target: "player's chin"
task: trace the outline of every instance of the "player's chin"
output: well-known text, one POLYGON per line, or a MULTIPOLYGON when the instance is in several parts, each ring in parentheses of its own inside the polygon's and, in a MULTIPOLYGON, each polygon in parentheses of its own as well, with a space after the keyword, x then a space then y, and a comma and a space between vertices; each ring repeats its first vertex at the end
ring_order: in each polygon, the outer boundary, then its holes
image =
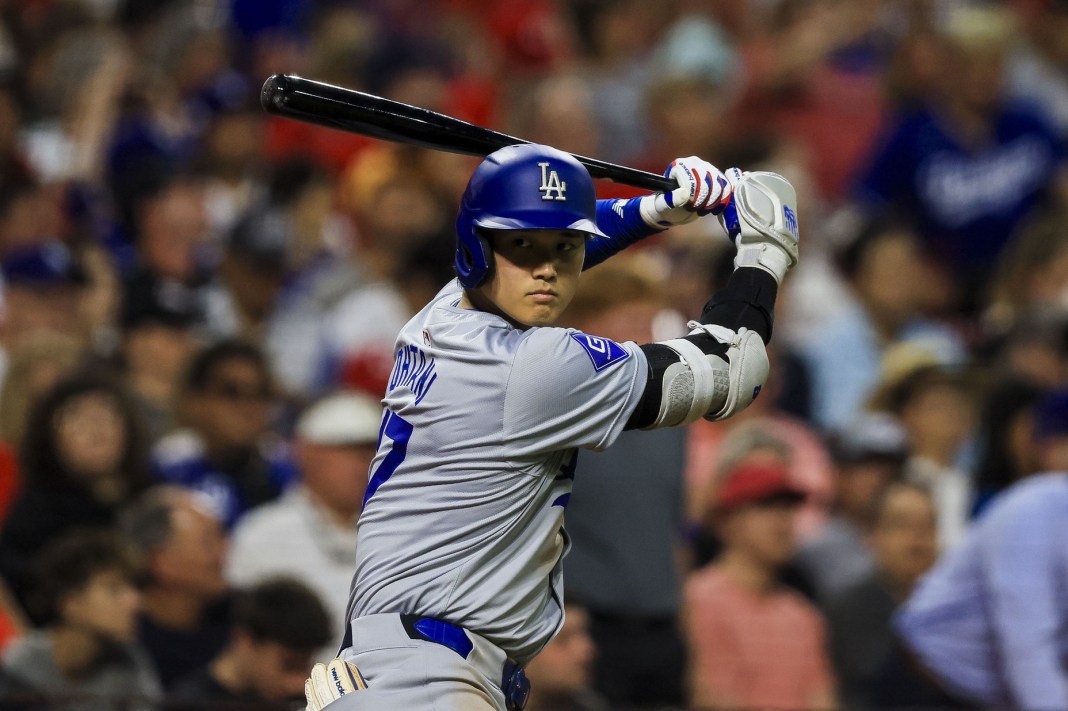
POLYGON ((556 323, 563 311, 562 305, 556 302, 551 303, 537 304, 528 306, 522 309, 522 314, 517 315, 517 320, 526 325, 531 327, 550 326, 556 323))

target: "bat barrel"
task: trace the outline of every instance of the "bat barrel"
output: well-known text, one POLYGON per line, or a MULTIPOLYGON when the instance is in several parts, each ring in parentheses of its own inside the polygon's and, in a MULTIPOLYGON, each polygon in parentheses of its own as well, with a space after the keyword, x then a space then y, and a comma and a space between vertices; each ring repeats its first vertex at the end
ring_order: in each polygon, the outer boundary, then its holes
MULTIPOLYGON (((370 94, 290 75, 273 75, 266 80, 261 91, 261 106, 267 112, 330 128, 357 133, 385 140, 452 152, 483 157, 505 146, 529 143, 525 140, 462 121, 439 113, 370 94)), ((667 191, 677 187, 673 180, 656 174, 576 155, 594 178, 603 178, 654 191, 667 191)))

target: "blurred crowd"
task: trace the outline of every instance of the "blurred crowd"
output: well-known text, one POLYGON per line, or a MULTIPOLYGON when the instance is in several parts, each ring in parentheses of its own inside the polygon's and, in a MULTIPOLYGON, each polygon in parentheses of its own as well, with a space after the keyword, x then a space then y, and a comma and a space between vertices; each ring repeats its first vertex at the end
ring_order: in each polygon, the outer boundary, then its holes
MULTIPOLYGON (((1063 0, 509 0, 0 0, 0 679, 0 707, 29 709, 298 708, 311 662, 332 657, 343 632, 356 529, 398 328, 451 277, 456 203, 478 159, 380 142, 264 114, 258 91, 269 74, 293 73, 393 98, 580 154, 659 172, 675 157, 697 155, 719 166, 781 172, 798 188, 803 257, 782 290, 766 391, 739 417, 677 430, 626 433, 607 453, 582 453, 567 523, 575 546, 564 565, 570 595, 565 628, 531 667, 532 709, 961 708, 976 702, 1025 708, 1015 672, 981 668, 990 684, 970 684, 937 667, 958 650, 936 644, 938 595, 997 599, 1026 577, 1027 592, 1061 590, 1041 615, 1061 623, 988 657, 1039 654, 1065 644, 1064 553, 1039 551, 1056 514, 1012 517, 1011 494, 1068 467, 1068 3, 1063 0), (985 529, 1019 533, 1009 555, 982 555, 985 529), (973 555, 979 580, 1009 581, 972 591, 963 560, 973 555)), ((730 272, 732 248, 713 218, 673 229, 588 272, 565 324, 620 341, 675 338, 730 272)), ((1042 678, 1068 708, 1068 675, 1062 658, 1042 678)), ((984 613, 1028 617, 1028 605, 988 605, 984 613)), ((603 181, 600 197, 631 197, 635 190, 603 181)))

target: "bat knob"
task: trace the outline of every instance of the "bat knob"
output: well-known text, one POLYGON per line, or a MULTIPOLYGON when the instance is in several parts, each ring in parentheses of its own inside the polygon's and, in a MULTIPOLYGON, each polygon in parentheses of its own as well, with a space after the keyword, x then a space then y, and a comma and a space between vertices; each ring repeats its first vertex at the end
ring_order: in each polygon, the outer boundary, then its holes
POLYGON ((261 106, 265 111, 272 113, 279 113, 281 108, 286 104, 287 97, 291 90, 290 76, 282 74, 277 74, 269 77, 265 81, 261 90, 260 100, 261 106))

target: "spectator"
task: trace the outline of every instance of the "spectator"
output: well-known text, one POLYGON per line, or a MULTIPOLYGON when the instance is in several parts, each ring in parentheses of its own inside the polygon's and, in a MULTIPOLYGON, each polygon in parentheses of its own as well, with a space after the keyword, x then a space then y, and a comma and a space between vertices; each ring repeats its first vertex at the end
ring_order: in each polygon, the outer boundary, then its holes
POLYGON ((387 364, 374 386, 366 388, 376 396, 384 394, 397 334, 411 316, 455 275, 441 266, 450 263, 444 246, 451 244, 451 213, 428 179, 410 180, 411 163, 423 163, 420 155, 403 150, 368 150, 353 165, 353 211, 364 237, 354 255, 364 274, 364 282, 343 296, 325 313, 321 333, 321 368, 329 382, 332 369, 358 361, 387 364), (420 260, 419 255, 437 255, 436 259, 420 260))
POLYGON ((151 481, 136 415, 123 389, 109 378, 78 373, 59 381, 36 405, 31 412, 20 449, 20 466, 23 484, 4 521, 0 539, 0 571, 19 601, 25 605, 32 563, 42 548, 67 530, 81 526, 113 526, 121 507, 138 495, 151 481))
POLYGON ((1033 438, 1038 471, 1068 471, 1068 388, 1046 393, 1036 405, 1034 412, 1035 422, 1033 438))
POLYGON ((161 686, 151 663, 137 639, 137 614, 140 602, 136 557, 126 543, 110 532, 90 530, 69 533, 51 543, 39 558, 35 602, 37 615, 46 625, 14 643, 4 654, 0 693, 37 695, 41 704, 57 711, 89 711, 111 701, 133 711, 148 711, 161 699, 161 686))
POLYGON ((745 459, 727 471, 712 503, 724 548, 718 560, 691 575, 685 586, 686 626, 692 650, 692 704, 707 709, 758 708, 827 709, 836 707, 835 683, 826 654, 824 623, 817 610, 800 597, 778 586, 777 576, 794 552, 793 518, 803 494, 789 482, 786 468, 765 459, 745 459))
POLYGON ((847 587, 870 574, 874 565, 871 549, 865 539, 872 522, 871 517, 876 511, 873 505, 881 496, 886 487, 902 478, 909 451, 907 436, 902 426, 892 417, 885 415, 866 415, 839 432, 832 445, 837 471, 834 513, 814 537, 802 545, 795 559, 797 565, 810 581, 820 602, 825 603, 847 587))
POLYGON ((870 400, 872 409, 887 412, 898 418, 906 429, 912 449, 905 470, 905 479, 926 485, 933 494, 939 513, 940 547, 944 552, 960 542, 968 525, 974 497, 974 485, 967 470, 960 465, 958 459, 977 419, 977 399, 974 387, 965 373, 926 363, 928 355, 904 347, 891 354, 884 382, 870 400))
MULTIPOLYGON (((745 134, 789 142, 791 152, 800 155, 814 177, 820 194, 829 199, 839 199, 877 134, 887 103, 883 76, 894 40, 886 27, 885 3, 868 1, 843 3, 825 0, 792 0, 747 9, 753 32, 741 49, 745 91, 727 122, 729 126, 741 123, 745 134)), ((893 19, 902 22, 896 12, 893 19)))
POLYGON ((946 702, 921 676, 913 674, 907 679, 894 678, 896 689, 889 688, 886 677, 897 653, 890 622, 894 609, 908 597, 919 577, 933 565, 937 554, 937 530, 936 513, 930 493, 918 485, 895 481, 883 490, 871 504, 870 527, 867 531, 874 558, 874 566, 868 573, 834 597, 827 608, 832 658, 839 681, 843 706, 853 711, 889 706, 889 694, 895 694, 893 706, 897 708, 916 708, 927 703, 946 702))
POLYGON ((123 514, 121 525, 123 534, 137 547, 145 562, 147 580, 143 590, 143 610, 140 618, 138 635, 155 664, 165 689, 178 679, 209 663, 224 648, 230 633, 230 600, 223 572, 227 541, 221 525, 201 502, 202 495, 179 488, 159 487, 148 491, 123 514))
POLYGON ((926 104, 914 112, 897 118, 863 171, 858 186, 863 201, 881 208, 888 206, 914 215, 925 243, 938 260, 945 280, 956 286, 957 306, 962 314, 973 314, 984 283, 1002 248, 1014 237, 1020 224, 1049 193, 1062 190, 1064 154, 1061 138, 1039 113, 1006 101, 1003 89, 1003 64, 1007 45, 1014 31, 1011 9, 996 5, 957 5, 949 8, 938 28, 940 43, 934 66, 938 76, 937 90, 926 104), (987 178, 995 174, 1013 190, 996 189, 987 178))
POLYGON ((34 98, 38 112, 24 129, 23 140, 29 160, 36 174, 49 184, 74 179, 99 179, 105 144, 113 129, 121 98, 125 91, 132 66, 125 39, 116 29, 87 21, 81 26, 43 38, 46 49, 39 56, 48 58, 51 70, 42 74, 34 98))
POLYGON ((226 576, 235 587, 245 587, 276 575, 289 575, 305 581, 327 605, 333 633, 318 654, 320 662, 333 658, 344 633, 349 584, 354 570, 357 520, 362 507, 370 463, 374 457, 382 413, 380 404, 368 396, 338 392, 311 405, 299 419, 296 428, 295 454, 300 473, 298 481, 279 499, 254 509, 235 527, 226 576))
POLYGON ((893 343, 915 343, 932 352, 940 361, 954 361, 964 356, 964 346, 951 331, 921 316, 927 287, 928 269, 920 250, 916 233, 897 219, 877 217, 860 225, 851 241, 837 256, 837 267, 845 279, 851 297, 843 309, 820 327, 804 335, 802 351, 812 375, 814 418, 818 425, 827 430, 848 426, 879 383, 882 358, 893 343))
POLYGON ((198 490, 206 495, 215 513, 229 530, 249 508, 276 499, 294 476, 294 468, 282 443, 271 434, 269 417, 274 396, 273 385, 264 355, 258 347, 244 342, 225 340, 206 347, 194 356, 186 371, 179 399, 179 415, 186 426, 167 435, 155 447, 152 454, 155 467, 165 481, 198 490))
POLYGON ((75 338, 82 343, 86 343, 87 334, 79 320, 78 303, 85 291, 87 280, 85 272, 75 256, 65 245, 54 239, 6 252, 0 265, 4 281, 4 318, 0 324, 0 367, 6 359, 1 356, 15 348, 29 336, 40 331, 49 331, 75 338))
POLYGON ((1068 549, 1063 544, 1068 537, 1068 474, 1061 472, 1033 476, 1018 482, 995 500, 961 545, 947 554, 921 582, 894 619, 895 628, 915 658, 948 692, 976 706, 1042 711, 1064 707, 1068 694, 1068 670, 1064 665, 1063 651, 1068 647, 1068 609, 1064 604, 1063 590, 1068 589, 1068 549))
POLYGON ((85 354, 77 339, 48 331, 42 331, 29 337, 10 353, 0 393, 0 522, 5 514, 18 489, 20 478, 18 470, 17 448, 23 439, 29 413, 43 394, 51 390, 58 380, 71 373, 85 354))
POLYGON ((327 612, 318 598, 311 590, 295 579, 278 578, 264 581, 236 595, 233 611, 233 630, 229 643, 208 665, 174 684, 168 696, 176 702, 195 702, 198 709, 210 703, 241 702, 256 704, 257 709, 287 711, 304 698, 304 682, 314 661, 313 654, 331 635, 327 612))
POLYGON ((774 378, 769 378, 769 383, 746 412, 740 414, 740 421, 732 427, 726 423, 699 421, 689 428, 687 458, 687 487, 692 519, 701 529, 696 549, 698 566, 708 562, 717 551, 714 531, 716 527, 710 505, 722 474, 743 459, 756 454, 781 464, 787 468, 791 484, 807 494, 795 517, 795 530, 800 541, 816 533, 824 522, 833 497, 833 470, 828 452, 821 438, 801 421, 775 411, 769 404, 776 387, 774 378), (756 413, 747 414, 754 407, 756 413))
POLYGON ((271 176, 266 208, 285 226, 285 282, 266 325, 264 346, 275 374, 285 391, 306 397, 321 385, 323 356, 318 341, 322 339, 322 317, 350 290, 364 281, 362 260, 348 259, 354 240, 352 223, 335 206, 335 187, 328 173, 306 160, 293 159, 277 165, 271 176))
POLYGON ((1031 309, 1024 313, 1005 335, 991 344, 989 359, 992 367, 1008 376, 1021 378, 1045 389, 1068 387, 1068 309, 1031 309))
POLYGON ((981 319, 985 334, 989 339, 1010 338, 1012 329, 1019 326, 1029 314, 1046 313, 1053 315, 1064 312, 1068 307, 1065 296, 1068 291, 1068 238, 1062 229, 1068 216, 1068 208, 1060 205, 1059 209, 1043 211, 1022 228, 1018 238, 1008 245, 983 295, 989 297, 981 319))
POLYGON ((647 108, 650 142, 642 162, 657 166, 672 156, 699 155, 718 163, 735 137, 730 129, 729 113, 736 100, 739 65, 734 46, 715 23, 709 18, 695 13, 681 16, 666 30, 659 44, 652 52, 644 88, 644 98, 647 108))
POLYGON ((1068 6, 1061 0, 1041 0, 1037 2, 1016 2, 1025 40, 1016 44, 1007 64, 1007 87, 1012 96, 1038 104, 1063 137, 1068 137, 1068 53, 1061 39, 1068 33, 1068 6))
POLYGON ((292 226, 282 210, 256 204, 230 230, 218 269, 218 282, 212 289, 210 299, 213 327, 228 336, 258 343, 263 342, 287 275, 287 244, 291 239, 292 226))
POLYGON ((112 188, 116 195, 117 208, 128 232, 129 243, 116 245, 116 256, 127 282, 137 288, 137 282, 162 280, 191 290, 200 299, 209 266, 205 260, 206 241, 209 237, 203 177, 180 169, 172 157, 142 150, 121 158, 122 162, 112 180, 112 188))
MULTIPOLYGON (((525 669, 527 676, 531 683, 531 693, 525 711, 607 711, 609 707, 591 688, 592 667, 597 651, 589 632, 589 621, 586 611, 574 602, 565 600, 564 624, 560 631, 525 669)), ((614 704, 611 708, 623 708, 614 704)))
MULTIPOLYGON (((681 429, 668 428, 644 432, 624 432, 612 447, 602 452, 581 452, 581 474, 568 505, 568 529, 573 546, 564 563, 564 578, 587 606, 583 616, 598 651, 592 662, 594 688, 616 708, 645 708, 684 704, 685 650, 679 633, 680 565, 685 517, 682 495, 686 432, 681 429)), ((567 312, 568 325, 617 341, 653 342, 653 325, 664 313, 663 293, 646 260, 619 256, 585 275, 567 312)))
POLYGON ((581 2, 572 4, 573 24, 578 46, 586 53, 584 64, 593 98, 592 104, 600 130, 601 144, 596 154, 607 160, 628 162, 643 154, 650 136, 643 104, 645 98, 643 89, 650 76, 647 53, 669 15, 646 3, 632 0, 605 3, 581 2))
POLYGON ((201 308, 193 292, 172 282, 157 280, 141 280, 127 285, 120 317, 121 336, 120 357, 123 376, 131 388, 150 442, 154 444, 175 426, 174 412, 182 374, 197 347, 197 336, 192 327, 203 320, 201 308))
POLYGON ((984 399, 977 436, 982 448, 975 476, 976 496, 972 514, 980 514, 995 496, 1018 480, 1039 470, 1034 444, 1034 408, 1043 393, 1042 389, 1024 379, 1009 376, 991 388, 984 399))

